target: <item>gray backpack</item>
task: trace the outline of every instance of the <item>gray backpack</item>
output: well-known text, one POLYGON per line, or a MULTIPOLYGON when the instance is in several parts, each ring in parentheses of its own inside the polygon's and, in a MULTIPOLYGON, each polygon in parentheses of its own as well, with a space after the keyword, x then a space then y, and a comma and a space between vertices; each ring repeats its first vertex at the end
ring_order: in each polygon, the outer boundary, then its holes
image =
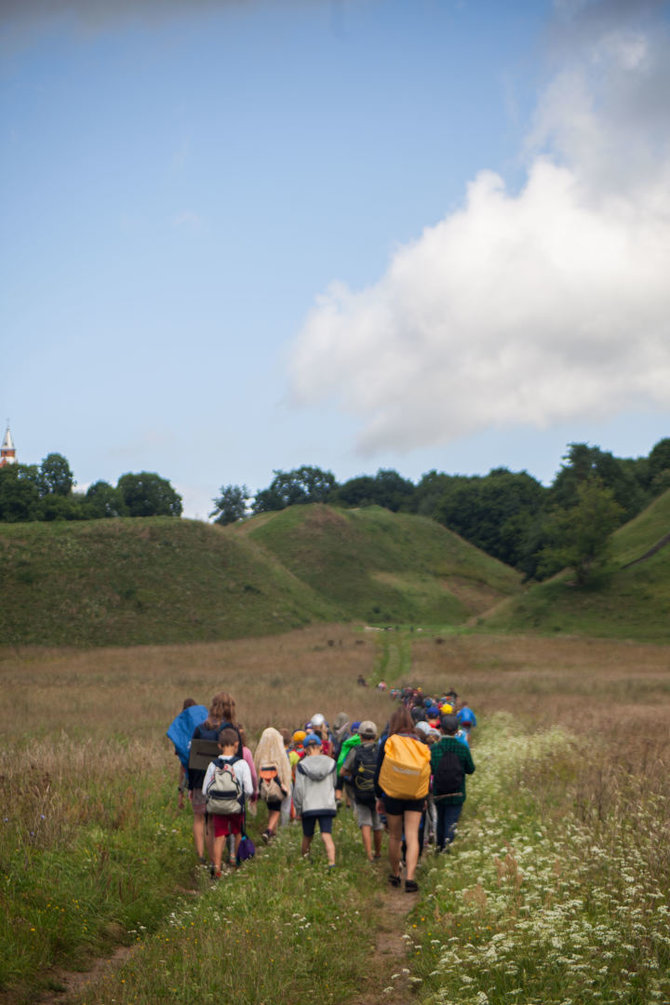
POLYGON ((214 773, 205 793, 207 813, 215 815, 228 815, 242 812, 244 801, 244 795, 242 786, 235 774, 233 766, 240 758, 235 757, 232 761, 224 761, 218 757, 214 762, 214 773))

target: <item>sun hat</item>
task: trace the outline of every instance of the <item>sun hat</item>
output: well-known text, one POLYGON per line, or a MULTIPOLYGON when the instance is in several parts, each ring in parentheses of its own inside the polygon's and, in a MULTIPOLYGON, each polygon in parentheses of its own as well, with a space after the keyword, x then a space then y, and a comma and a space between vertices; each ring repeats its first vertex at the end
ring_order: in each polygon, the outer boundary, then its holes
POLYGON ((428 722, 424 720, 418 721, 415 726, 415 730, 427 736, 431 728, 428 722))
POLYGON ((365 720, 360 723, 358 733, 363 738, 377 738, 377 726, 373 721, 365 720))
POLYGON ((294 743, 299 744, 303 743, 307 734, 305 730, 296 730, 293 734, 292 739, 294 743))
POLYGON ((318 727, 322 726, 325 722, 325 717, 320 713, 315 713, 310 720, 312 727, 318 727))

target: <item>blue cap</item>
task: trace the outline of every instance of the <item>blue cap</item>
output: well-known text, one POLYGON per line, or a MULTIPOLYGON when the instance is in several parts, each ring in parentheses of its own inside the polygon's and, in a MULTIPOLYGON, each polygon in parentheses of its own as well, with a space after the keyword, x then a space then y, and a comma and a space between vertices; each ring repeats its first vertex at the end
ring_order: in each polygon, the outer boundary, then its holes
POLYGON ((303 741, 303 745, 305 748, 311 744, 322 745, 322 738, 313 732, 308 734, 303 741))

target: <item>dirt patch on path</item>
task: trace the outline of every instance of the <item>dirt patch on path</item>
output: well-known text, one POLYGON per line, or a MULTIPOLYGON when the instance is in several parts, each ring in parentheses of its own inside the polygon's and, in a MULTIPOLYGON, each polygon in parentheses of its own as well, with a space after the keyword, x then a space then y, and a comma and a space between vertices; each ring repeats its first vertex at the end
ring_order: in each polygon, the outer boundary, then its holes
POLYGON ((414 1005, 416 999, 410 977, 407 955, 407 941, 404 937, 406 916, 416 903, 416 896, 404 894, 404 888, 390 889, 381 893, 375 904, 378 919, 375 946, 370 959, 370 973, 369 984, 361 990, 361 995, 350 1000, 348 1005, 414 1005))

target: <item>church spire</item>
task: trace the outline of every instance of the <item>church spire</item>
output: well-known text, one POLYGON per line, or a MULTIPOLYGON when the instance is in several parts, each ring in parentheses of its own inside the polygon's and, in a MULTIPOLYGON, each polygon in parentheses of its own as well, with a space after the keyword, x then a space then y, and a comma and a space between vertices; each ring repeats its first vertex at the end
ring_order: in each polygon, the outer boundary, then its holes
POLYGON ((0 451, 0 467, 10 464, 16 463, 16 452, 12 436, 9 425, 9 420, 7 420, 7 427, 0 451))

